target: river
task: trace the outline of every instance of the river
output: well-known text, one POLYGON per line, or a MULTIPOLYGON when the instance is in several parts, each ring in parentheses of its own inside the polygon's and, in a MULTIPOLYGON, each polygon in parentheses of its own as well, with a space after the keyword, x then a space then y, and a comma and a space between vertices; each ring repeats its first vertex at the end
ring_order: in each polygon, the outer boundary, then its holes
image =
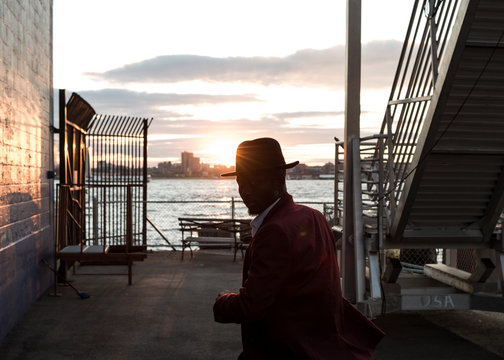
MULTIPOLYGON (((148 184, 148 206, 147 215, 169 240, 174 245, 180 244, 180 231, 178 231, 178 217, 231 217, 233 210, 235 218, 250 218, 239 196, 236 182, 231 179, 152 179, 148 184)), ((287 190, 293 196, 295 201, 299 203, 305 203, 323 212, 324 207, 323 202, 332 205, 334 194, 334 182, 330 180, 287 180, 287 190)), ((167 244, 149 223, 147 229, 147 238, 149 247, 153 249, 165 249, 167 244)))

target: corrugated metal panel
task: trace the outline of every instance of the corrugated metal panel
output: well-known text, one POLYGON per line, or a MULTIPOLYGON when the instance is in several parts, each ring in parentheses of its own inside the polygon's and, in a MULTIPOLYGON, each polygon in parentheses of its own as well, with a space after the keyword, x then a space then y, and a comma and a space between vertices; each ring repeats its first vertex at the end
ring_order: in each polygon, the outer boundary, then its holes
POLYGON ((87 130, 89 124, 91 120, 95 114, 95 111, 91 105, 79 95, 73 92, 67 104, 67 120, 78 126, 82 129, 87 130))

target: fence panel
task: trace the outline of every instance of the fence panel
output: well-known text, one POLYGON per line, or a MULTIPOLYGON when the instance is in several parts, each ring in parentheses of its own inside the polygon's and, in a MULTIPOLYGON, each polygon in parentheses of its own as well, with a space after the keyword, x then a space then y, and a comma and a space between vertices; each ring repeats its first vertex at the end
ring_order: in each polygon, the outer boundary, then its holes
MULTIPOLYGON (((242 201, 232 199, 230 200, 200 201, 201 200, 187 201, 147 201, 147 216, 171 243, 177 248, 181 245, 181 234, 179 230, 178 217, 185 217, 229 218, 242 219, 253 219, 247 212, 247 209, 242 201)), ((152 226, 147 225, 147 241, 148 249, 159 251, 162 250, 172 250, 169 245, 152 226)), ((329 222, 332 223, 333 211, 333 207, 332 203, 320 202, 302 202, 306 205, 318 210, 325 215, 329 222)))

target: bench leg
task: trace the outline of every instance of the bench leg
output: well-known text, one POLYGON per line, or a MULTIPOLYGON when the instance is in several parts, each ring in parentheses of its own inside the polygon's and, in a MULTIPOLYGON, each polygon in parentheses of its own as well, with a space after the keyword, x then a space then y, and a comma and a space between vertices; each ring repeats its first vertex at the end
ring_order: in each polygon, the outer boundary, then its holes
POLYGON ((130 259, 128 262, 128 285, 132 285, 132 262, 130 259))

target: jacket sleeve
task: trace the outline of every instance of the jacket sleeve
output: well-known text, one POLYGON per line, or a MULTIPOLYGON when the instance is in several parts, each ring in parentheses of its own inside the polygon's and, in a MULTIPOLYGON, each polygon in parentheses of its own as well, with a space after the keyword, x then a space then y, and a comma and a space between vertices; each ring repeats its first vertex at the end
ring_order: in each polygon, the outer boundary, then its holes
POLYGON ((249 267, 246 279, 238 294, 224 294, 216 300, 213 308, 215 321, 226 323, 234 323, 255 322, 261 320, 268 311, 282 289, 282 285, 287 278, 291 264, 291 241, 278 224, 273 223, 263 225, 253 240, 249 267))

